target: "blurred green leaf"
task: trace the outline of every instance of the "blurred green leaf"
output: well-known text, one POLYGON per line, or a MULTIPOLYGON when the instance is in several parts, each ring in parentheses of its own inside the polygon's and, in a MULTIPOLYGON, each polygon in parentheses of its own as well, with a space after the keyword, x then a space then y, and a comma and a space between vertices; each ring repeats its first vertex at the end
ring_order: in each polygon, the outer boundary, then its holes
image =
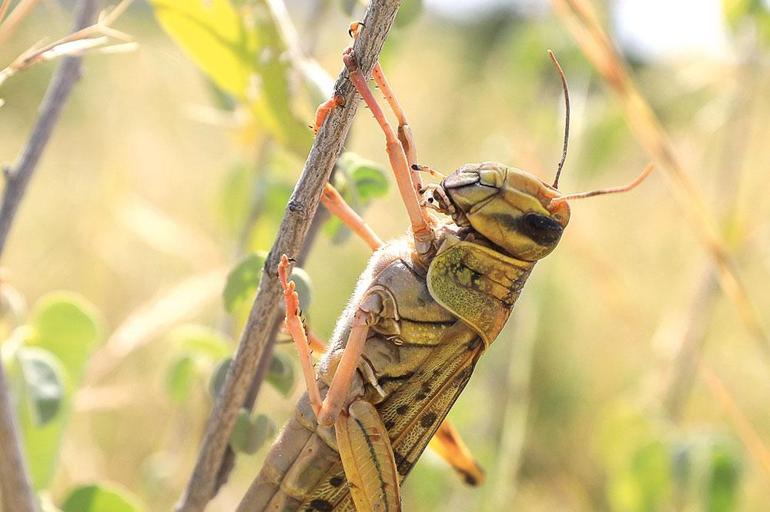
POLYGON ((276 351, 273 355, 268 373, 266 379, 272 386, 285 396, 290 395, 294 385, 294 369, 292 359, 282 352, 276 351))
POLYGON ((102 331, 100 318, 96 308, 77 294, 65 292, 54 292, 43 297, 36 303, 31 316, 32 336, 29 343, 45 349, 54 354, 62 363, 73 383, 79 382, 88 358, 100 340, 102 331))
POLYGON ((703 495, 705 503, 704 509, 710 512, 727 512, 735 510, 738 497, 738 489, 740 481, 740 474, 741 464, 735 450, 723 443, 715 443, 712 447, 709 460, 710 469, 708 477, 706 491, 703 495))
POLYGON ((171 365, 168 371, 166 381, 166 388, 168 393, 172 400, 179 403, 186 401, 189 397, 194 380, 196 371, 194 360, 187 354, 176 359, 171 365))
POLYGON ((223 294, 224 305, 227 312, 233 313, 237 307, 252 298, 256 291, 260 281, 266 257, 265 253, 255 253, 247 256, 237 263, 233 270, 228 274, 225 287, 223 294))
POLYGON ((61 410, 65 394, 61 364, 50 352, 38 348, 22 347, 18 352, 18 356, 24 381, 24 398, 30 410, 33 423, 37 428, 51 422, 61 410))
POLYGON ((232 351, 230 340, 217 331, 209 327, 195 324, 187 324, 175 328, 166 337, 167 343, 173 345, 177 355, 168 370, 166 380, 166 389, 172 399, 177 402, 185 402, 189 397, 190 391, 196 382, 196 378, 203 374, 207 374, 214 363, 230 355, 232 351))
POLYGON ((252 454, 256 453, 266 440, 274 434, 275 430, 275 426, 267 416, 260 414, 253 418, 247 410, 240 409, 230 440, 230 445, 234 451, 241 453, 252 454))
POLYGON ((209 392, 212 398, 216 399, 224 383, 227 372, 233 359, 230 357, 219 362, 212 373, 209 382, 209 392))
POLYGON ((227 0, 151 0, 156 16, 163 28, 200 68, 221 88, 246 105, 260 122, 277 140, 302 156, 306 154, 312 141, 312 134, 305 121, 298 118, 292 111, 288 73, 291 65, 290 59, 285 58, 287 49, 279 31, 264 1, 250 2, 249 6, 236 7, 227 0))
POLYGON ((199 67, 221 88, 239 98, 245 98, 254 72, 252 62, 255 55, 256 37, 245 29, 239 13, 228 0, 151 0, 158 21, 162 27, 199 67))
POLYGON ((8 369, 21 394, 32 390, 27 388, 27 378, 32 378, 35 383, 34 391, 18 404, 17 410, 32 481, 36 490, 49 487, 57 466, 62 437, 71 412, 73 391, 82 376, 86 363, 101 337, 101 323, 96 308, 75 293, 55 292, 42 297, 33 307, 29 325, 23 329, 21 338, 17 340, 16 363, 8 369))
POLYGON ((387 194, 389 184, 385 176, 385 172, 383 168, 371 162, 359 162, 360 165, 353 168, 350 174, 352 179, 352 184, 357 194, 360 201, 367 203, 373 199, 380 198, 387 194))
POLYGON ((233 236, 238 234, 243 227, 244 222, 247 218, 251 209, 257 176, 253 168, 243 163, 232 165, 227 173, 219 195, 219 210, 226 229, 233 236))
POLYGON ((599 438, 602 443, 602 450, 607 476, 607 497, 613 511, 644 512, 659 510, 671 499, 673 488, 673 465, 672 454, 665 431, 656 419, 643 411, 623 404, 609 410, 602 421, 599 438))
POLYGON ((680 493, 688 503, 698 504, 701 510, 712 512, 728 512, 736 509, 738 498, 742 463, 739 452, 734 443, 723 435, 707 432, 688 433, 675 444, 675 474, 680 493))
POLYGON ((128 491, 112 485, 98 484, 91 484, 78 487, 72 490, 65 500, 61 508, 63 512, 140 512, 144 510, 135 497, 128 491))

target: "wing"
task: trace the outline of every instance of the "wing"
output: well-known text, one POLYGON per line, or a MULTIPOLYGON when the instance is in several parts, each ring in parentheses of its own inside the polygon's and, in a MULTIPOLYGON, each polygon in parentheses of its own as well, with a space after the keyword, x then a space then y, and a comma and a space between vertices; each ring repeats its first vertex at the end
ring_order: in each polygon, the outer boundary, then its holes
MULTIPOLYGON (((408 380, 388 383, 386 388, 387 398, 376 406, 390 435, 400 481, 408 475, 470 378, 476 363, 483 350, 484 344, 478 335, 464 323, 458 322, 446 330, 441 343, 434 348, 430 355, 408 380)), ((341 462, 331 467, 318 486, 305 499, 301 510, 354 511, 341 462)))

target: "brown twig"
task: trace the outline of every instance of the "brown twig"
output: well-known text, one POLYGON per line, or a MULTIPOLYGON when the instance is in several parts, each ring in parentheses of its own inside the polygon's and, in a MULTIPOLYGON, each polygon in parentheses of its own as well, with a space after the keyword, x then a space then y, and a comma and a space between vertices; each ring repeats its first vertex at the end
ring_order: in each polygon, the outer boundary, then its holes
POLYGON ((747 330, 759 343, 764 355, 770 359, 770 340, 739 276, 733 259, 706 204, 698 187, 682 163, 667 133, 649 104, 639 92, 633 80, 604 30, 588 0, 552 0, 564 24, 571 32, 586 56, 593 64, 610 87, 617 95, 624 110, 627 122, 644 148, 669 180, 673 193, 715 264, 720 285, 725 294, 735 306, 747 330))
MULTIPOLYGON (((280 331, 280 326, 278 322, 268 336, 265 350, 262 353, 258 362, 257 369, 253 377, 251 386, 247 394, 242 407, 249 411, 253 409, 265 378, 269 369, 276 338, 280 331)), ((305 241, 296 259, 295 265, 301 267, 303 266, 316 238, 330 214, 324 209, 318 209, 316 213, 306 236, 305 241)), ((214 494, 226 483, 230 473, 234 467, 236 455, 232 448, 228 446, 222 458, 217 476, 214 494)))
MULTIPOLYGON (((4 250, 9 232, 24 193, 61 112, 63 106, 80 74, 80 57, 67 57, 61 62, 50 83, 40 108, 40 113, 27 143, 16 163, 5 171, 6 184, 0 206, 0 257, 4 250)), ((6 381, 0 364, 0 452, 0 487, 2 491, 3 509, 8 512, 30 512, 36 510, 36 500, 22 452, 6 381)), ((74 31, 77 31, 89 25, 95 16, 97 9, 96 0, 80 0, 77 6, 74 31)))
MULTIPOLYGON (((333 110, 315 139, 298 182, 290 199, 275 242, 266 261, 264 273, 235 357, 213 409, 193 473, 176 507, 177 512, 201 512, 211 499, 222 457, 226 450, 236 417, 252 384, 253 377, 262 354, 267 348, 267 342, 279 319, 280 285, 277 278, 277 266, 282 253, 294 258, 298 255, 318 206, 322 190, 343 147, 343 143, 350 127, 358 104, 358 99, 348 79, 347 72, 343 71, 337 79, 334 90, 346 100, 344 106, 333 110)), ((376 61, 400 4, 399 0, 372 0, 364 20, 367 28, 355 42, 355 54, 359 59, 361 68, 368 74, 376 61)))

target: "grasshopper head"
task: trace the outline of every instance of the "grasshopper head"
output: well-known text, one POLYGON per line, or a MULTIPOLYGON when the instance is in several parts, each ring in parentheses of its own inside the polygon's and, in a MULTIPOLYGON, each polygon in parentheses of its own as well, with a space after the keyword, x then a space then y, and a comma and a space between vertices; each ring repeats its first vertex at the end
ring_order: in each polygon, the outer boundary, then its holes
POLYGON ((526 261, 533 261, 543 258, 555 248, 569 220, 570 210, 566 202, 551 201, 560 195, 558 191, 538 178, 523 171, 492 162, 465 165, 444 179, 440 186, 443 190, 442 196, 448 200, 447 209, 454 212, 455 218, 461 218, 480 234, 505 250, 508 255, 526 261))

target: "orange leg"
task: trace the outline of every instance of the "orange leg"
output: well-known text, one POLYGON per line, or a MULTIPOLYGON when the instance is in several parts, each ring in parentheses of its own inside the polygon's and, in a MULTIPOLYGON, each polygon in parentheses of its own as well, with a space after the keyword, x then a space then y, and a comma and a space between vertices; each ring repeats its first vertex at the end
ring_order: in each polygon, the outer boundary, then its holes
POLYGON ((467 484, 474 486, 482 484, 485 477, 484 471, 475 460, 454 426, 446 419, 441 425, 430 442, 429 446, 459 473, 467 484))
MULTIPOLYGON (((393 90, 387 80, 379 62, 377 62, 372 71, 372 77, 384 96, 399 123, 397 131, 399 140, 406 156, 408 165, 410 169, 414 169, 417 160, 416 149, 413 134, 409 125, 406 114, 397 99, 393 90)), ((412 180, 416 193, 420 196, 422 188, 422 179, 420 175, 413 175, 412 180)), ((350 35, 354 38, 358 37, 362 27, 360 22, 352 23, 349 31, 350 35)))
POLYGON ((317 420, 320 425, 329 426, 333 425, 342 410, 362 354, 369 330, 367 320, 368 314, 359 308, 354 315, 350 331, 346 345, 336 369, 330 386, 319 413, 317 415, 317 420))
POLYGON ((299 304, 294 281, 289 281, 290 263, 288 257, 283 254, 278 269, 280 282, 284 290, 284 299, 286 307, 285 324, 297 347, 310 402, 319 424, 326 426, 333 425, 343 408, 368 335, 370 314, 360 307, 354 315, 347 343, 336 369, 326 396, 322 401, 313 366, 306 331, 299 315, 299 304))
POLYGON ((344 97, 335 94, 332 98, 323 103, 317 108, 315 116, 315 122, 313 128, 313 133, 317 134, 323 124, 331 111, 335 108, 344 104, 344 97))
POLYGON ((327 183, 320 199, 328 211, 336 216, 354 232, 374 251, 378 249, 383 245, 383 241, 376 234, 351 207, 347 204, 339 193, 331 184, 327 183))
POLYGON ((420 205, 419 198, 412 179, 404 149, 369 88, 364 77, 357 64, 352 48, 348 48, 343 55, 343 60, 349 73, 349 78, 371 111, 384 133, 386 140, 386 151, 395 176, 396 182, 409 216, 418 252, 427 252, 433 239, 433 232, 429 224, 427 214, 420 205))
MULTIPOLYGON (((405 113, 397 99, 384 74, 384 73, 378 61, 373 69, 372 73, 372 77, 387 101, 399 122, 398 131, 398 138, 401 143, 407 158, 409 169, 413 169, 416 163, 417 157, 413 134, 410 127, 405 113)), ((419 195, 422 188, 422 180, 420 175, 413 175, 412 179, 415 189, 419 195)))
POLYGON ((313 333, 310 329, 306 329, 308 341, 309 346, 312 351, 316 353, 325 353, 327 348, 327 344, 313 333))
POLYGON ((304 325, 300 317, 299 299, 296 290, 296 284, 288 279, 290 271, 290 265, 288 257, 284 254, 281 259, 278 269, 279 277, 283 289, 286 314, 285 319, 285 328, 294 341, 297 348, 310 402, 314 412, 318 415, 321 409, 322 403, 320 392, 315 376, 310 350, 304 325))

